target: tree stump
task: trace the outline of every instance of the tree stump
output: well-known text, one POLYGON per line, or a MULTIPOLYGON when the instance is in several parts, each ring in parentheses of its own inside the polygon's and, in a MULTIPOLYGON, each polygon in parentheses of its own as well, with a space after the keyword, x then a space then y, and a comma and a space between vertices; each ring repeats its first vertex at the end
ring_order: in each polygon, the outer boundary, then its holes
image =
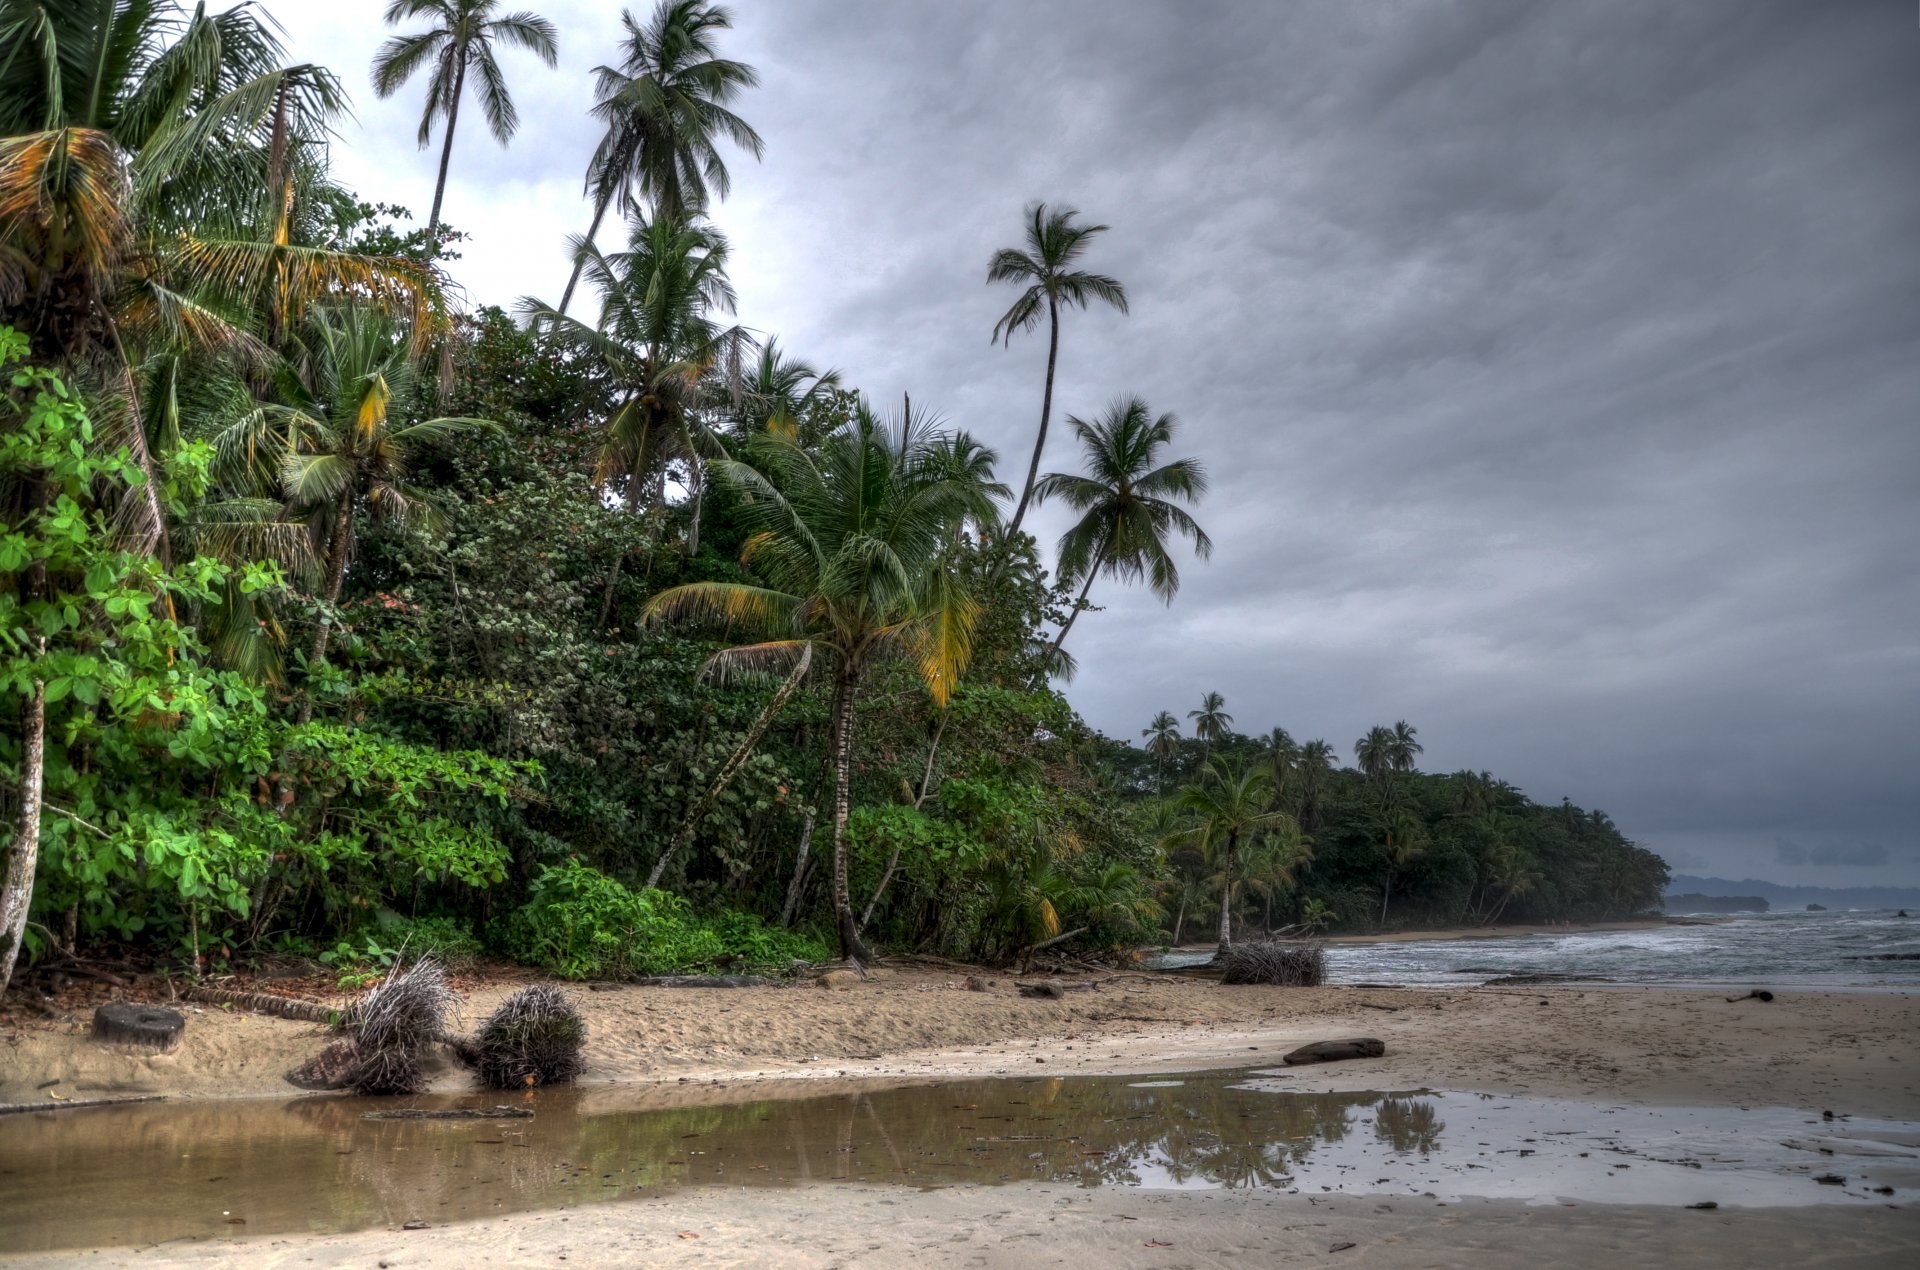
POLYGON ((179 1012, 162 1007, 125 1002, 113 1002, 98 1007, 94 1015, 91 1038, 98 1042, 158 1052, 170 1051, 178 1045, 184 1033, 185 1019, 179 1012))

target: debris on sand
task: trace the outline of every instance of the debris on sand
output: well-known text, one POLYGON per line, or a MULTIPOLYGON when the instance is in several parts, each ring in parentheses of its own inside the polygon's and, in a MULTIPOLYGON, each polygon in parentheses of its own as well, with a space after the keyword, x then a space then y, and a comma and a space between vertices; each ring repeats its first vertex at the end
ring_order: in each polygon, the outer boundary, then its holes
POLYGON ((1221 983, 1228 985, 1266 985, 1311 987, 1323 985, 1326 977, 1326 961, 1324 947, 1317 943, 1291 943, 1276 941, 1255 941, 1234 945, 1218 958, 1222 972, 1221 983))

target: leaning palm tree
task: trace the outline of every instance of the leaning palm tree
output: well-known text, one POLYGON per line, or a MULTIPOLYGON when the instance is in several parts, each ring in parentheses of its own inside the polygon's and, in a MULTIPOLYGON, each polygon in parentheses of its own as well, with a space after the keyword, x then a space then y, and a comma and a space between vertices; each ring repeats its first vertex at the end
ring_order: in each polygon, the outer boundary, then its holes
POLYGON ((417 140, 422 150, 430 144, 436 124, 444 118, 444 135, 427 236, 428 252, 437 250, 440 218, 459 112, 469 70, 477 77, 479 103, 492 135, 504 147, 518 128, 518 112, 494 53, 495 42, 531 51, 551 69, 557 62, 556 28, 550 21, 528 10, 496 15, 499 0, 390 0, 383 19, 389 27, 420 17, 432 24, 426 31, 392 37, 377 51, 372 68, 372 84, 380 99, 392 96, 423 67, 432 64, 417 140))
POLYGON ((1194 721, 1196 737, 1209 746, 1213 743, 1226 740, 1231 734, 1233 717, 1224 711, 1225 699, 1218 691, 1210 691, 1204 694, 1201 708, 1188 712, 1188 717, 1194 721))
POLYGON ((1180 737, 1180 726, 1176 717, 1170 711, 1160 710, 1141 734, 1147 740, 1146 749, 1155 758, 1156 796, 1163 792, 1165 758, 1177 753, 1180 737))
POLYGON ((1196 557, 1208 559, 1213 548, 1209 536, 1179 503, 1196 501, 1208 487, 1199 461, 1187 458, 1160 461, 1178 423, 1170 413, 1153 417, 1144 401, 1135 396, 1119 398, 1093 423, 1069 415, 1068 422, 1081 442, 1087 468, 1085 476, 1050 472, 1033 491, 1036 501, 1059 498, 1081 514, 1057 546, 1061 579, 1083 582, 1079 596, 1054 642, 1060 647, 1086 604, 1094 579, 1102 575, 1129 583, 1145 580, 1153 594, 1170 605, 1180 586, 1179 570, 1167 546, 1176 535, 1191 539, 1196 557))
POLYGON ((1292 818, 1270 809, 1270 780, 1266 773, 1252 768, 1231 768, 1217 760, 1208 763, 1197 781, 1175 795, 1177 805, 1195 815, 1198 824, 1187 833, 1218 866, 1221 897, 1217 953, 1225 954, 1232 946, 1232 902, 1239 871, 1239 851, 1242 843, 1256 833, 1290 824, 1292 818))
MULTIPOLYGON (((605 130, 586 171, 586 187, 595 209, 585 241, 591 245, 610 206, 629 218, 642 213, 688 218, 705 212, 711 196, 726 197, 731 179, 718 145, 725 139, 759 160, 765 147, 758 133, 730 108, 742 90, 758 84, 757 74, 749 65, 716 56, 716 35, 732 26, 729 10, 700 0, 662 0, 646 27, 625 10, 621 18, 627 33, 618 65, 596 67, 596 102, 591 112, 605 130)), ((565 314, 582 272, 578 257, 558 307, 565 314)))
MULTIPOLYGON (((405 424, 390 417, 391 404, 408 396, 415 364, 408 341, 389 318, 367 308, 351 307, 321 315, 307 344, 313 360, 310 385, 293 385, 294 405, 262 407, 222 431, 216 447, 231 478, 268 473, 276 475, 290 510, 308 514, 322 584, 321 605, 308 654, 309 668, 326 663, 332 619, 353 549, 356 512, 383 523, 429 529, 438 519, 430 500, 407 482, 415 451, 467 429, 494 426, 480 419, 443 417, 405 424)), ((299 707, 302 723, 311 717, 311 696, 299 707)))
POLYGON ((1009 342, 1013 334, 1031 329, 1044 316, 1049 320, 1049 349, 1039 426, 1032 458, 1016 509, 1008 528, 1009 537, 1018 533, 1035 491, 1049 424, 1059 345, 1059 321, 1061 305, 1088 308, 1095 299, 1126 313, 1129 305, 1123 284, 1110 277, 1073 268, 1095 236, 1108 230, 1108 226, 1076 224, 1077 210, 1070 207, 1050 208, 1043 202, 1028 207, 1025 248, 1003 248, 994 254, 988 267, 988 283, 1008 282, 1023 288, 1020 295, 994 326, 992 342, 1009 342))
POLYGON ((753 528, 741 561, 761 580, 757 583, 699 582, 671 588, 648 602, 643 621, 704 621, 753 632, 761 642, 725 649, 711 663, 720 675, 790 668, 810 652, 831 663, 834 678, 829 755, 834 781, 832 896, 841 949, 844 956, 866 957, 848 887, 846 843, 854 746, 854 706, 865 674, 879 660, 901 658, 913 664, 937 707, 943 706, 968 661, 978 608, 959 575, 941 567, 955 526, 975 511, 979 495, 954 478, 935 452, 934 437, 909 427, 889 429, 865 409, 812 452, 778 433, 753 438, 739 458, 715 461, 714 475, 740 495, 740 513, 753 528))

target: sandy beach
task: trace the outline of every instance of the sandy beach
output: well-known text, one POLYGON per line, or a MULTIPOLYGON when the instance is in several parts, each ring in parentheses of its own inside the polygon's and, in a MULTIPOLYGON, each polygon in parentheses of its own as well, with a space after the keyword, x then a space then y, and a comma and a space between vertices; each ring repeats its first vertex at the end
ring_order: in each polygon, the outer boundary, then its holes
MULTIPOLYGON (((1426 1088, 1662 1106, 1783 1106, 1896 1119, 1920 1119, 1920 1000, 1900 992, 1778 994, 1772 1003, 1695 990, 1587 986, 1420 989, 1248 988, 1136 972, 1087 977, 1097 987, 1054 1000, 1020 998, 1004 976, 986 992, 967 991, 959 971, 898 968, 847 987, 576 990, 590 1029, 582 1108, 679 1106, 981 1075, 1150 1073, 1264 1065, 1303 1041, 1364 1034, 1387 1041, 1385 1057, 1297 1070, 1289 1087, 1303 1091, 1426 1088)), ((1904 1207, 1700 1213, 1668 1208, 1292 1196, 1258 1191, 1179 1193, 1021 1185, 920 1190, 842 1184, 794 1189, 689 1188, 655 1197, 415 1230, 213 1241, 144 1251, 138 1263, 279 1265, 640 1264, 819 1266, 1103 1264, 1165 1266, 1323 1262, 1344 1242, 1379 1266, 1593 1264, 1664 1248, 1669 1264, 1895 1265, 1920 1252, 1920 1216, 1904 1207)), ((291 1096, 280 1075, 322 1043, 320 1026, 190 1004, 187 1040, 172 1055, 130 1056, 88 1042, 83 1012, 20 1027, 0 1046, 0 1099, 9 1102, 163 1093, 178 1101, 291 1096)), ((34 1263, 125 1264, 133 1254, 109 1249, 40 1255, 34 1263)), ((494 981, 466 994, 469 1023, 516 986, 494 981)), ((466 1090, 466 1074, 447 1067, 436 1088, 466 1090)))

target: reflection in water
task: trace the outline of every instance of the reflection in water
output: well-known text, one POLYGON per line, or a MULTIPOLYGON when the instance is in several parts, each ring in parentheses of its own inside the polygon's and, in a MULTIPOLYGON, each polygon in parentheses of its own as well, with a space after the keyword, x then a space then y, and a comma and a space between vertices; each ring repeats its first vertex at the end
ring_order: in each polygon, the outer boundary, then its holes
POLYGON ((1375 1131, 1379 1139, 1390 1144, 1395 1151, 1405 1154, 1416 1151, 1424 1156, 1432 1152, 1446 1124, 1438 1118, 1438 1110, 1433 1101, 1388 1097, 1381 1100, 1376 1110, 1375 1131))
MULTIPOLYGON (((423 1218, 437 1222, 607 1199, 687 1185, 891 1181, 923 1186, 1041 1180, 1090 1186, 1283 1187, 1318 1145, 1343 1141, 1355 1114, 1382 1102, 1379 1093, 1275 1095, 1238 1086, 1225 1074, 1143 1089, 1120 1078, 985 1080, 716 1105, 602 1110, 608 1092, 555 1089, 522 1096, 537 1109, 531 1120, 394 1122, 362 1120, 365 1111, 391 1103, 319 1095, 289 1101, 131 1107, 16 1120, 7 1126, 0 1161, 0 1250, 153 1242, 197 1235, 343 1230, 423 1218)), ((418 1103, 487 1105, 493 1098, 418 1099, 418 1103)))
MULTIPOLYGON (((320 1095, 287 1101, 156 1105, 9 1117, 0 1124, 0 1252, 129 1245, 218 1236, 342 1231, 421 1219, 444 1222, 653 1194, 679 1187, 871 1182, 927 1187, 1018 1182, 1160 1188, 1248 1188, 1423 1196, 1567 1197, 1596 1202, 1774 1204, 1885 1202, 1878 1186, 1920 1187, 1920 1138, 1915 1126, 1853 1119, 1840 1127, 1789 1109, 1630 1108, 1586 1102, 1415 1092, 1292 1093, 1283 1072, 1211 1072, 1155 1083, 1096 1077, 989 1079, 890 1089, 852 1087, 737 1102, 704 1101, 752 1092, 705 1087, 548 1089, 513 1096, 536 1110, 531 1120, 367 1122, 362 1113, 397 1102, 320 1095), (1835 1156, 1849 1158, 1844 1188, 1817 1184, 1835 1156)), ((502 1095, 416 1099, 417 1105, 493 1105, 502 1095)))

